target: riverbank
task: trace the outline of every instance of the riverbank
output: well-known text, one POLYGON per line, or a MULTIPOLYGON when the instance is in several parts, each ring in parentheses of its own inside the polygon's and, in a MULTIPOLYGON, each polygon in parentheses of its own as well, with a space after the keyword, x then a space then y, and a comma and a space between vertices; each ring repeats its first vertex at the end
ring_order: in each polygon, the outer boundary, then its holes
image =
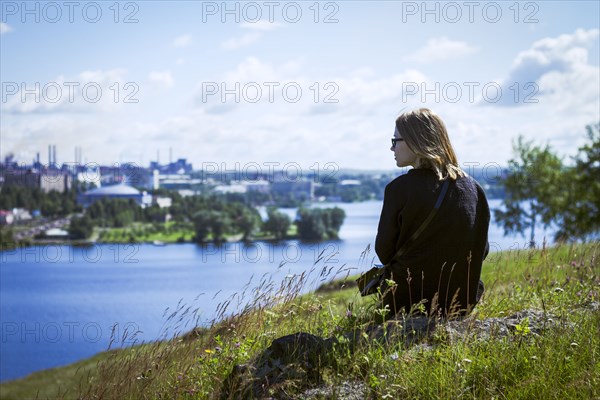
MULTIPOLYGON (((171 244, 176 243, 195 243, 195 232, 191 229, 170 229, 169 225, 165 224, 163 228, 157 230, 155 224, 142 224, 136 223, 131 226, 123 228, 96 228, 91 239, 98 243, 112 243, 116 244, 135 243, 148 243, 152 244, 157 243, 171 244)), ((251 236, 246 242, 267 241, 276 240, 275 236, 263 232, 259 232, 251 236)), ((291 225, 287 232, 286 237, 282 240, 292 240, 298 238, 298 233, 296 225, 291 225)), ((230 242, 238 242, 243 240, 243 234, 225 235, 225 241, 230 242)), ((210 234, 203 243, 213 243, 214 241, 210 234)))
MULTIPOLYGON (((600 242, 583 245, 567 245, 548 249, 503 251, 485 263, 482 278, 486 283, 486 294, 472 316, 473 326, 484 326, 492 319, 508 319, 518 315, 504 334, 490 327, 486 338, 474 328, 467 329, 461 334, 450 336, 447 329, 439 330, 416 345, 408 347, 398 341, 383 345, 377 341, 363 343, 359 351, 349 352, 340 347, 333 354, 334 361, 318 368, 319 381, 307 388, 302 382, 305 377, 289 378, 267 387, 265 394, 277 397, 285 393, 293 398, 318 398, 319 393, 341 393, 345 387, 375 398, 455 398, 461 396, 481 398, 594 398, 600 396, 600 380, 596 371, 600 361, 600 337, 589 334, 600 329, 599 301, 600 267, 598 261, 600 242), (543 315, 555 322, 541 324, 534 316, 543 315)), ((84 398, 217 398, 234 366, 252 362, 269 347, 274 339, 301 331, 343 342, 343 333, 364 327, 375 311, 371 299, 358 296, 355 288, 347 288, 341 280, 330 290, 300 295, 306 278, 294 277, 277 287, 255 291, 249 307, 209 328, 194 330, 170 340, 108 352, 66 367, 35 373, 26 378, 0 385, 0 397, 8 399, 44 397, 84 398)), ((168 318, 167 324, 186 317, 184 306, 168 318)))
MULTIPOLYGON (((90 246, 96 244, 152 244, 157 245, 172 244, 195 243, 195 234, 192 229, 184 230, 168 230, 156 231, 153 224, 146 224, 134 223, 131 227, 117 228, 103 228, 95 227, 91 236, 87 239, 34 238, 11 242, 11 246, 7 243, 0 250, 9 250, 19 247, 25 247, 51 245, 80 246, 90 246)), ((288 230, 286 236, 282 239, 278 239, 273 235, 262 232, 257 233, 247 240, 243 240, 243 234, 231 235, 225 235, 225 242, 241 242, 252 243, 262 241, 295 240, 299 239, 297 227, 293 224, 288 230)), ((209 235, 202 243, 216 243, 209 235)))

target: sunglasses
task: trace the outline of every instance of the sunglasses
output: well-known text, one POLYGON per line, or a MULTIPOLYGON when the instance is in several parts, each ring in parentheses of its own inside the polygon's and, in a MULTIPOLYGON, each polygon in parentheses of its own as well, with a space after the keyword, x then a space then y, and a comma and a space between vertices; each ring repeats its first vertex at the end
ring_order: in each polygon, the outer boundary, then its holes
POLYGON ((395 148, 395 147, 398 141, 399 142, 404 141, 404 139, 402 138, 393 138, 391 139, 392 145, 392 147, 395 148))

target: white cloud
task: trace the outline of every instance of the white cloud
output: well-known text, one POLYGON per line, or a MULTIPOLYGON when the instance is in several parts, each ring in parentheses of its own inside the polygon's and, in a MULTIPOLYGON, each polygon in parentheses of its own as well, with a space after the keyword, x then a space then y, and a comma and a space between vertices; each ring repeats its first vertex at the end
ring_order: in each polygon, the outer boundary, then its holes
POLYGON ((599 108, 598 101, 600 94, 600 68, 588 63, 589 48, 598 43, 599 29, 583 30, 579 29, 571 34, 564 34, 557 37, 545 38, 534 42, 529 49, 522 51, 516 56, 508 76, 502 84, 502 90, 507 94, 498 105, 511 106, 523 105, 525 95, 530 94, 539 101, 565 108, 581 111, 590 107, 595 107, 596 112, 599 108), (516 88, 521 89, 516 102, 514 97, 516 88), (524 90, 527 85, 530 89, 524 90))
POLYGON ((264 20, 260 20, 256 22, 245 22, 241 23, 240 27, 244 29, 248 29, 262 31, 270 31, 274 29, 278 28, 282 26, 281 23, 275 22, 271 22, 264 20))
MULTIPOLYGON (((191 140, 211 136, 210 144, 204 143, 203 148, 208 154, 221 154, 227 162, 248 161, 312 160, 322 162, 332 162, 344 167, 369 168, 394 168, 387 140, 392 133, 393 121, 399 112, 420 107, 429 107, 442 116, 448 126, 452 141, 463 165, 484 165, 490 162, 492 174, 498 165, 504 166, 511 155, 511 140, 520 134, 541 144, 549 143, 562 155, 573 155, 582 143, 585 125, 599 118, 598 72, 596 66, 582 66, 569 74, 545 75, 539 85, 554 94, 526 107, 505 108, 496 106, 482 107, 467 98, 467 87, 463 88, 463 101, 454 103, 428 96, 425 101, 421 97, 403 94, 406 83, 423 84, 432 89, 436 77, 427 75, 416 69, 401 71, 393 75, 384 76, 366 67, 357 68, 345 75, 315 78, 305 74, 302 63, 289 63, 287 69, 281 64, 268 63, 256 57, 249 57, 234 68, 221 74, 214 80, 226 83, 231 90, 234 82, 239 82, 242 88, 246 82, 277 82, 274 102, 268 102, 265 87, 262 102, 250 104, 242 98, 236 103, 230 95, 224 103, 219 95, 198 107, 198 126, 203 126, 191 140), (303 98, 293 105, 281 98, 281 87, 287 82, 295 82, 303 89, 303 98), (261 142, 261 151, 247 154, 246 148, 261 142), (315 92, 310 88, 316 81, 320 82, 318 100, 314 99, 315 92), (325 96, 332 94, 338 102, 324 103, 325 96), (336 90, 323 88, 326 81, 334 84, 336 90), (217 138, 208 132, 216 127, 220 130, 217 138), (204 128, 207 117, 211 120, 211 128, 204 128), (576 91, 567 89, 570 84, 581 88, 576 91), (250 136, 238 135, 242 132, 253 132, 250 136), (302 148, 302 155, 294 150, 302 148)), ((512 97, 510 92, 502 95, 512 97)))
POLYGON ((185 47, 189 46, 192 42, 192 35, 190 34, 185 34, 178 37, 173 41, 173 45, 176 47, 185 47))
POLYGON ((298 64, 293 62, 278 66, 266 63, 255 57, 248 57, 232 69, 210 79, 204 79, 197 91, 195 96, 197 104, 206 107, 205 112, 222 114, 235 110, 240 102, 235 102, 234 95, 227 95, 226 99, 234 99, 230 101, 226 101, 223 105, 222 94, 226 91, 235 90, 242 98, 246 94, 254 98, 257 94, 255 88, 258 84, 261 94, 259 102, 268 102, 271 89, 263 83, 269 82, 277 86, 277 93, 281 95, 281 86, 288 82, 297 81, 298 64))
POLYGON ((232 69, 203 82, 198 88, 195 97, 197 106, 211 114, 223 114, 239 110, 249 105, 256 108, 261 104, 271 110, 279 110, 277 106, 294 104, 291 112, 303 117, 333 114, 355 117, 372 118, 374 114, 389 112, 396 115, 402 107, 410 107, 420 100, 420 96, 404 96, 402 91, 407 89, 407 83, 417 85, 432 81, 418 70, 410 69, 388 77, 380 77, 369 68, 359 68, 343 76, 332 76, 314 79, 303 73, 303 62, 295 60, 281 64, 272 64, 255 57, 248 57, 232 69), (299 100, 295 102, 288 100, 296 96, 297 88, 300 92, 299 100), (233 96, 236 91, 239 97, 233 96))
POLYGON ((156 71, 150 72, 148 76, 149 80, 153 82, 157 83, 167 88, 169 88, 173 86, 174 82, 171 72, 171 71, 166 70, 168 71, 161 71, 163 72, 156 71))
MULTIPOLYGON (((115 113, 115 118, 86 113, 64 115, 50 112, 56 110, 33 103, 19 106, 34 107, 38 112, 49 111, 31 118, 27 115, 13 115, 3 120, 3 144, 28 160, 45 146, 45 138, 57 138, 58 149, 77 143, 84 148, 84 154, 94 152, 95 161, 103 163, 137 161, 145 154, 145 162, 154 157, 158 148, 163 156, 171 145, 177 157, 187 158, 199 169, 204 162, 226 163, 227 168, 234 168, 235 163, 264 162, 297 163, 306 171, 315 164, 333 163, 341 167, 393 169, 394 164, 388 141, 393 131, 393 121, 399 112, 423 106, 431 108, 443 117, 461 163, 492 162, 504 166, 511 155, 511 141, 518 133, 543 144, 548 142, 562 154, 573 154, 584 138, 584 126, 598 118, 598 68, 587 63, 587 49, 576 44, 586 41, 571 40, 558 55, 551 45, 531 44, 530 49, 538 49, 535 57, 516 56, 531 59, 557 58, 562 54, 571 62, 568 66, 543 73, 537 81, 540 87, 540 102, 523 107, 480 107, 468 101, 453 104, 427 97, 427 103, 418 96, 403 96, 404 85, 426 83, 430 89, 437 78, 431 71, 426 75, 417 69, 407 69, 386 75, 368 65, 354 65, 345 72, 309 74, 309 61, 301 58, 275 64, 262 57, 250 57, 213 75, 197 78, 203 82, 224 82, 230 91, 235 84, 258 83, 263 90, 261 102, 251 103, 242 98, 237 103, 231 95, 223 102, 220 95, 213 96, 206 102, 197 102, 202 93, 199 87, 193 95, 196 102, 189 108, 178 108, 172 112, 153 112, 152 104, 166 104, 165 94, 177 95, 176 91, 144 91, 140 108, 146 113, 134 113, 132 105, 127 105, 127 113, 115 113), (282 87, 287 83, 299 84, 303 97, 295 104, 282 98, 282 87), (275 82, 274 102, 268 100, 268 89, 262 82, 275 82), (338 103, 325 103, 326 96, 332 96, 338 103), (319 93, 315 101, 315 85, 317 81, 319 93)), ((76 79, 110 81, 119 77, 106 71, 89 71, 79 75, 76 79)), ((147 78, 168 88, 174 81, 170 71, 153 71, 147 78)), ((111 94, 108 84, 103 84, 107 94, 111 94)))
POLYGON ((578 30, 571 34, 565 34, 536 41, 527 49, 517 54, 507 78, 501 81, 502 97, 498 103, 481 102, 473 107, 441 103, 438 108, 447 116, 447 126, 462 160, 495 162, 502 165, 512 156, 511 141, 522 135, 540 145, 549 145, 567 161, 585 141, 585 126, 600 121, 600 67, 588 63, 588 48, 598 44, 599 30, 593 29, 588 31, 578 30), (490 138, 502 138, 491 145, 490 138), (525 103, 526 95, 530 102, 525 103))
POLYGON ((475 52, 477 48, 471 46, 465 42, 457 41, 453 41, 445 37, 441 37, 437 38, 432 38, 427 41, 426 45, 418 50, 414 53, 406 56, 404 60, 420 63, 426 63, 443 60, 454 58, 458 58, 475 52))
POLYGON ((114 69, 110 70, 104 70, 84 71, 75 76, 66 77, 61 75, 48 82, 26 82, 18 84, 13 82, 4 83, 11 86, 6 88, 10 91, 2 111, 11 114, 64 113, 101 112, 112 109, 118 104, 123 102, 124 96, 133 95, 129 98, 134 98, 139 88, 137 84, 125 81, 124 77, 128 72, 123 69, 114 69))
MULTIPOLYGON (((73 162, 74 155, 73 150, 75 146, 81 146, 83 150, 83 160, 88 163, 105 163, 112 164, 117 161, 115 148, 111 149, 111 146, 107 140, 107 132, 112 132, 120 128, 112 118, 96 118, 90 119, 90 114, 76 114, 68 115, 56 113, 37 114, 33 119, 30 115, 16 116, 6 123, 3 127, 2 137, 3 143, 8 143, 12 152, 22 161, 31 160, 35 157, 36 152, 40 152, 41 159, 43 163, 47 162, 46 151, 48 144, 57 145, 57 159, 58 163, 73 162)), ((114 145, 117 141, 111 141, 114 145)))
POLYGON ((0 34, 4 34, 9 32, 12 31, 12 27, 11 27, 7 24, 3 22, 0 22, 0 34))
POLYGON ((530 48, 519 53, 516 58, 511 69, 511 76, 512 80, 532 82, 540 78, 544 73, 555 70, 560 71, 572 70, 579 66, 587 64, 588 60, 588 52, 587 48, 598 41, 600 30, 596 29, 586 30, 578 29, 572 34, 564 34, 554 38, 545 38, 535 42, 530 48))
MULTIPOLYGON (((299 162, 305 169, 316 162, 323 164, 329 162, 345 167, 372 168, 381 167, 382 160, 390 160, 389 169, 393 168, 393 158, 390 154, 388 140, 393 133, 393 120, 406 104, 402 104, 402 91, 404 82, 422 82, 428 80, 424 74, 416 70, 403 71, 391 76, 382 76, 367 67, 358 68, 349 73, 339 76, 322 76, 318 78, 306 74, 302 62, 294 61, 280 64, 266 62, 258 57, 248 57, 232 69, 212 78, 216 82, 224 82, 229 93, 223 101, 222 95, 223 87, 217 88, 218 94, 208 96, 206 101, 197 101, 198 119, 198 131, 189 139, 210 156, 213 162, 216 153, 227 162, 273 161, 280 162, 299 162), (244 85, 257 82, 262 90, 262 98, 256 103, 249 102, 243 97, 244 85), (302 95, 298 102, 291 102, 284 99, 283 89, 287 83, 301 88, 302 95), (262 82, 273 82, 273 100, 269 101, 269 90, 262 82), (242 93, 238 100, 231 94, 237 82, 242 93), (260 151, 246 151, 260 142, 260 151), (216 126, 220 130, 218 135, 209 133, 216 126), (214 122, 206 126, 207 119, 214 122), (360 164, 354 164, 354 160, 360 160, 360 164)), ((195 97, 199 100, 202 94, 200 89, 195 97)), ((295 90, 289 90, 293 96, 295 90)))
POLYGON ((240 24, 240 28, 250 31, 240 36, 229 38, 221 43, 221 47, 228 50, 233 50, 242 47, 250 45, 258 41, 262 37, 265 32, 271 31, 282 26, 280 23, 263 20, 260 20, 256 22, 244 22, 240 24))
POLYGON ((252 31, 254 32, 247 33, 239 37, 230 38, 222 43, 222 48, 226 49, 231 50, 246 46, 251 44, 257 41, 262 35, 260 32, 252 31))

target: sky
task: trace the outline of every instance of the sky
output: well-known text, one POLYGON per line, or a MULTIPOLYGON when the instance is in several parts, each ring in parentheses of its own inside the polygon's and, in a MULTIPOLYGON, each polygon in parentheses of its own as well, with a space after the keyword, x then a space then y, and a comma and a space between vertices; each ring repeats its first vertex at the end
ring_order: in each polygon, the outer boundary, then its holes
POLYGON ((48 145, 56 145, 58 163, 75 162, 75 147, 81 148, 82 162, 109 165, 131 162, 147 167, 151 161, 185 158, 197 169, 246 170, 289 168, 328 173, 335 169, 391 170, 396 166, 389 146, 399 112, 427 106, 443 118, 462 166, 506 165, 512 154, 512 144, 519 134, 539 145, 549 145, 567 161, 586 140, 586 125, 600 122, 600 1, 449 2, 367 1, 269 1, 249 2, 153 1, 41 2, 1 1, 0 45, 2 96, 0 115, 0 156, 14 155, 19 163, 30 163, 39 151, 42 163, 48 163, 48 145))

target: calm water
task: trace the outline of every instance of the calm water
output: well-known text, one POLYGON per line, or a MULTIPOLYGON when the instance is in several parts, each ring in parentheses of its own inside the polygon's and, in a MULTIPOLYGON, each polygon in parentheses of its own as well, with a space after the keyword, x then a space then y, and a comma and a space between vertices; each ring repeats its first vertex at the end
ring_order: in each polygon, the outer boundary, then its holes
MULTIPOLYGON (((239 243, 231 243, 221 247, 186 244, 161 246, 145 245, 97 245, 86 248, 53 245, 0 252, 0 321, 1 325, 0 362, 0 381, 14 379, 38 370, 68 364, 107 349, 113 333, 120 338, 126 335, 125 345, 141 341, 151 341, 180 332, 188 331, 196 324, 207 324, 215 318, 217 305, 247 288, 245 298, 234 297, 230 309, 242 306, 262 280, 271 280, 274 286, 304 272, 310 272, 305 291, 312 290, 322 283, 321 272, 326 269, 328 278, 367 269, 366 263, 359 265, 360 253, 373 244, 382 203, 373 201, 353 204, 339 204, 348 213, 340 234, 341 240, 314 244, 305 244, 294 241, 276 244, 262 242, 246 246, 239 243), (167 323, 167 317, 179 308, 178 316, 167 323)), ((493 250, 526 247, 523 238, 503 238, 501 229, 492 224, 489 239, 493 250)), ((498 206, 498 201, 490 201, 490 207, 498 206)), ((296 210, 283 210, 293 215, 296 210)), ((372 251, 367 259, 372 262, 372 251)))

